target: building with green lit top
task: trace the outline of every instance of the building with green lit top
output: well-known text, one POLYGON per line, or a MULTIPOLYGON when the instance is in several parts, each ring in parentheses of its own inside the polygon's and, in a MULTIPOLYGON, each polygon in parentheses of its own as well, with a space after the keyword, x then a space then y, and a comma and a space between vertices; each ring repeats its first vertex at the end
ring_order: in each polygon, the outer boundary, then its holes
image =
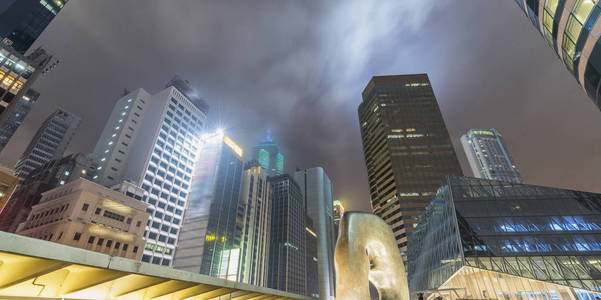
POLYGON ((282 153, 280 153, 278 145, 272 140, 269 133, 264 140, 253 147, 253 153, 252 159, 258 161, 259 165, 264 168, 269 176, 279 175, 284 173, 284 157, 282 153))

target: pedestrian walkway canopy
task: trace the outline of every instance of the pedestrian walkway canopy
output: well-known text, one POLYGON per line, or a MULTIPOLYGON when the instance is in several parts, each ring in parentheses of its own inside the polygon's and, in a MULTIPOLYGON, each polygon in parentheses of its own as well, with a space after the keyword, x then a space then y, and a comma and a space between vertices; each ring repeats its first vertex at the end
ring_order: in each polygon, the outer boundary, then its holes
POLYGON ((0 299, 166 299, 219 299, 245 300, 258 299, 297 299, 308 300, 313 298, 197 274, 90 251, 4 232, 0 232, 0 299))

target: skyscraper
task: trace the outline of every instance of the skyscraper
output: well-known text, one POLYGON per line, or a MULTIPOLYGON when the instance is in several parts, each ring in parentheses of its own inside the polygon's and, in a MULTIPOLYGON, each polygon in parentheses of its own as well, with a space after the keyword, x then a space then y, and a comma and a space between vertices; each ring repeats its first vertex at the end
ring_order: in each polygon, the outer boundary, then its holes
POLYGON ((239 204, 243 208, 242 222, 240 222, 243 227, 242 232, 239 280, 242 282, 260 286, 267 287, 267 277, 268 273, 271 217, 271 210, 272 192, 265 169, 260 166, 254 160, 246 164, 245 169, 243 173, 239 204))
POLYGON ((306 245, 305 250, 306 272, 305 276, 306 278, 306 291, 305 295, 316 298, 319 298, 320 294, 319 289, 320 276, 315 276, 319 274, 318 265, 318 235, 316 234, 314 224, 311 218, 307 216, 305 220, 305 243, 306 245))
POLYGON ((280 153, 278 145, 273 141, 269 134, 265 137, 265 140, 255 145, 253 149, 252 159, 257 161, 259 165, 266 169, 267 173, 271 176, 283 174, 284 170, 284 156, 280 153))
POLYGON ((41 74, 51 69, 54 64, 51 64, 52 56, 40 47, 27 56, 25 56, 17 52, 11 47, 7 45, 3 41, 0 45, 0 151, 2 151, 8 142, 25 118, 38 98, 40 94, 31 88, 31 86, 41 74))
POLYGON ((0 4, 0 39, 5 38, 10 40, 13 48, 23 55, 26 52, 68 1, 69 0, 5 0, 8 2, 0 4))
POLYGON ((514 162, 505 146, 502 136, 496 129, 484 130, 486 129, 471 129, 460 138, 461 142, 471 168, 475 177, 509 182, 522 183, 522 178, 518 171, 514 162))
POLYGON ((25 221, 32 207, 40 202, 42 193, 80 178, 91 179, 95 176, 97 165, 84 154, 80 153, 76 153, 62 158, 53 160, 36 169, 28 174, 20 183, 0 213, 0 231, 15 232, 19 224, 25 221))
POLYGON ((268 287, 293 293, 300 294, 306 294, 306 242, 305 205, 302 193, 298 185, 289 174, 277 175, 279 176, 270 177, 273 193, 271 221, 270 244, 268 280, 268 287))
POLYGON ((425 208, 438 189, 444 176, 450 174, 462 175, 460 166, 427 74, 374 76, 363 91, 363 100, 358 109, 362 139, 370 189, 371 206, 374 213, 391 225, 402 255, 405 256, 408 235, 412 232, 425 208))
POLYGON ((243 151, 234 141, 220 132, 204 137, 201 152, 197 161, 180 236, 173 264, 174 268, 225 279, 237 281, 238 275, 241 237, 243 228, 241 224, 242 218, 237 216, 243 214, 242 208, 238 205, 243 167, 242 157, 243 151))
POLYGON ((171 265, 189 191, 195 162, 198 158, 201 133, 204 129, 206 116, 205 111, 206 104, 190 90, 186 93, 174 86, 188 85, 179 78, 175 78, 159 93, 152 95, 142 89, 135 90, 117 101, 92 155, 99 163, 96 181, 110 187, 125 181, 133 181, 149 193, 144 201, 150 204, 148 209, 151 214, 151 219, 147 225, 145 235, 147 243, 142 257, 143 261, 167 266, 171 265))
POLYGON ((71 113, 59 108, 46 119, 40 127, 21 157, 16 164, 15 168, 19 177, 24 178, 32 171, 50 161, 56 159, 61 158, 71 141, 79 124, 81 119, 71 113))
POLYGON ((515 0, 547 42, 555 51, 558 56, 573 75, 596 105, 601 108, 601 40, 596 32, 601 31, 601 24, 598 20, 601 12, 601 4, 596 0, 515 0))
POLYGON ((334 249, 335 241, 332 190, 332 185, 330 180, 321 166, 303 170, 295 172, 294 177, 299 186, 304 197, 304 201, 306 208, 306 214, 312 220, 317 238, 318 277, 319 287, 319 299, 334 299, 335 278, 334 277, 334 249))

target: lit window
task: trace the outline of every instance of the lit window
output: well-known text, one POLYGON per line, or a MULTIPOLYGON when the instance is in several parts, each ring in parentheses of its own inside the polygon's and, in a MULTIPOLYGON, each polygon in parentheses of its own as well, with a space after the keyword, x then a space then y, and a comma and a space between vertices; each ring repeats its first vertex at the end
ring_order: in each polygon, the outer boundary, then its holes
POLYGON ((13 82, 14 81, 14 77, 13 77, 9 75, 7 76, 6 76, 2 82, 2 86, 3 85, 7 87, 10 86, 13 82))

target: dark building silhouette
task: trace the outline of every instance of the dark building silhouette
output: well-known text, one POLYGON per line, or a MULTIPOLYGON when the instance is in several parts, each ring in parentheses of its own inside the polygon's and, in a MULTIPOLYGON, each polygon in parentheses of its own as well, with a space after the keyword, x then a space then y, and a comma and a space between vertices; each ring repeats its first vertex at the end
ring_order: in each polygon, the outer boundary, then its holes
POLYGON ((12 47, 19 53, 24 54, 32 45, 68 1, 69 0, 5 0, 7 3, 0 4, 0 39, 5 38, 9 39, 12 43, 12 47))
POLYGON ((269 260, 268 287, 297 294, 306 294, 307 289, 306 284, 306 242, 305 205, 302 193, 298 185, 289 174, 278 175, 270 178, 273 193, 272 206, 269 260))

